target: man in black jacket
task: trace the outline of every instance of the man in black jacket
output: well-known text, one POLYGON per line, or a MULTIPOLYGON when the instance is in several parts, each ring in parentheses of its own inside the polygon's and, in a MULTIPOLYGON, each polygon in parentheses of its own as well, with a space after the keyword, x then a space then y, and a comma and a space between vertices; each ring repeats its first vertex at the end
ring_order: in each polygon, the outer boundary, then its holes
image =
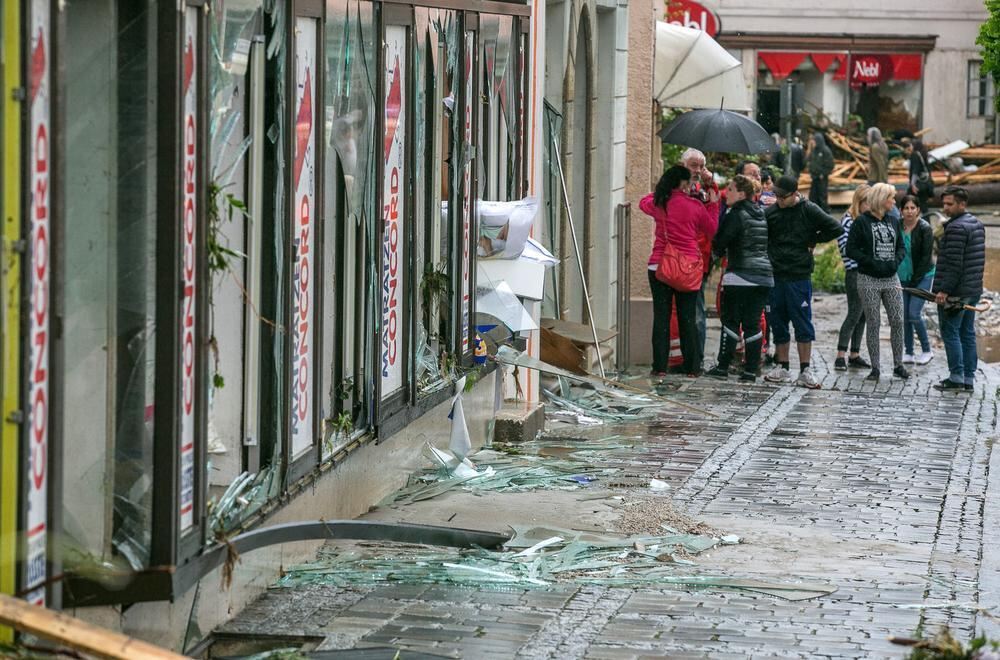
POLYGON ((953 186, 947 188, 942 195, 942 209, 948 217, 940 243, 937 266, 932 288, 939 306, 939 326, 947 357, 949 377, 934 386, 937 390, 951 390, 972 391, 978 361, 975 332, 975 312, 963 309, 962 304, 975 305, 982 293, 985 262, 985 230, 979 219, 966 211, 968 193, 964 188, 953 186))
POLYGON ((772 331, 776 350, 775 360, 779 365, 765 376, 766 381, 780 383, 790 382, 789 363, 790 334, 789 323, 794 327, 800 370, 796 384, 812 389, 820 388, 820 382, 810 367, 811 348, 815 333, 811 317, 811 304, 812 292, 811 277, 814 266, 813 249, 816 244, 836 239, 842 232, 840 224, 815 204, 804 199, 797 193, 797 179, 785 175, 778 180, 774 190, 777 202, 765 211, 768 228, 768 253, 773 269, 774 284, 767 309, 768 324, 772 331))

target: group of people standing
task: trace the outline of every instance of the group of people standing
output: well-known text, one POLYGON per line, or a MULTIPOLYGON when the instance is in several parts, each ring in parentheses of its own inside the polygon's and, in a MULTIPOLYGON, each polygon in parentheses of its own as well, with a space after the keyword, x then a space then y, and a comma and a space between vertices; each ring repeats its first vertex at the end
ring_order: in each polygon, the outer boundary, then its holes
POLYGON ((879 344, 882 308, 887 313, 893 362, 892 376, 908 379, 907 364, 925 365, 934 357, 922 313, 927 291, 932 291, 939 306, 939 324, 948 359, 949 377, 934 387, 946 390, 972 390, 977 359, 972 306, 981 294, 985 255, 985 232, 979 220, 966 211, 968 193, 961 187, 950 187, 942 194, 942 206, 948 217, 935 264, 934 233, 920 211, 927 201, 914 194, 904 195, 897 210, 895 187, 881 181, 859 187, 840 223, 818 204, 801 197, 796 176, 782 176, 775 182, 754 163, 742 163, 724 191, 719 190, 701 152, 689 148, 678 165, 666 169, 654 192, 640 201, 640 208, 656 220, 655 240, 648 264, 654 311, 652 374, 659 377, 667 373, 672 313, 676 311, 683 364, 676 370, 693 376, 701 373, 704 351, 704 287, 713 257, 723 260, 720 316, 722 323, 718 361, 707 375, 727 379, 739 345, 744 347, 740 380, 756 381, 766 336, 773 337, 775 366, 764 379, 776 383, 792 382, 790 347, 794 330, 799 369, 794 383, 813 390, 821 386, 810 361, 815 332, 812 320, 813 247, 837 239, 846 270, 847 313, 838 336, 835 369, 866 368, 872 381, 882 378, 879 344), (861 339, 867 333, 868 362, 860 354, 861 339))

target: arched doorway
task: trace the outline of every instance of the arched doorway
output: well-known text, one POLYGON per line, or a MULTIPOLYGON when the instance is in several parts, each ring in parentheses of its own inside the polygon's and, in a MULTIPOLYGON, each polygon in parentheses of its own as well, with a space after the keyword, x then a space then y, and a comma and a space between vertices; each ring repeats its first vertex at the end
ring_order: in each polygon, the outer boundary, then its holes
MULTIPOLYGON (((590 286, 590 254, 592 247, 592 165, 590 156, 593 138, 593 110, 592 106, 593 74, 593 41, 590 15, 586 7, 580 12, 574 40, 570 42, 563 89, 565 116, 562 139, 563 165, 572 216, 584 274, 590 286)), ((589 322, 577 254, 573 245, 569 217, 564 208, 560 228, 560 319, 584 323, 589 322)))

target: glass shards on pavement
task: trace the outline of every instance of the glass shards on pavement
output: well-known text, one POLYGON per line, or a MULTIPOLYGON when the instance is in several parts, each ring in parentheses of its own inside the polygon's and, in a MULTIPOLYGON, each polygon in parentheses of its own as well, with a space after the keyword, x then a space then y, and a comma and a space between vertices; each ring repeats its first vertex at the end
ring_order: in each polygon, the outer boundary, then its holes
POLYGON ((392 495, 384 504, 407 504, 437 497, 457 488, 473 491, 525 491, 537 489, 575 489, 612 476, 618 470, 608 467, 596 467, 579 460, 568 460, 526 455, 513 456, 489 450, 482 450, 476 453, 472 460, 459 461, 451 453, 428 446, 427 450, 434 459, 436 466, 411 477, 409 484, 392 495))
POLYGON ((418 546, 403 547, 366 544, 350 551, 326 546, 316 561, 292 568, 279 582, 279 586, 290 587, 315 584, 345 586, 379 583, 436 584, 484 587, 542 588, 561 583, 586 584, 622 587, 676 585, 680 587, 735 589, 764 593, 789 600, 803 600, 832 594, 837 588, 821 583, 751 579, 698 573, 696 562, 686 559, 725 543, 722 538, 670 532, 659 535, 621 537, 549 527, 515 527, 516 536, 499 552, 483 550, 445 551, 418 546))

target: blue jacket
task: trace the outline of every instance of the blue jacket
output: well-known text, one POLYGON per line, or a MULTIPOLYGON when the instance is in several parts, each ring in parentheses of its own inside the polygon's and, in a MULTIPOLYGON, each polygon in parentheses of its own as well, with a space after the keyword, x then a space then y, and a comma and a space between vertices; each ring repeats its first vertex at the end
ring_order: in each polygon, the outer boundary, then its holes
POLYGON ((983 280, 986 258, 986 246, 985 229, 980 220, 967 212, 952 218, 944 225, 944 233, 940 240, 937 267, 932 287, 934 294, 943 292, 951 296, 966 298, 979 297, 983 291, 983 280))

